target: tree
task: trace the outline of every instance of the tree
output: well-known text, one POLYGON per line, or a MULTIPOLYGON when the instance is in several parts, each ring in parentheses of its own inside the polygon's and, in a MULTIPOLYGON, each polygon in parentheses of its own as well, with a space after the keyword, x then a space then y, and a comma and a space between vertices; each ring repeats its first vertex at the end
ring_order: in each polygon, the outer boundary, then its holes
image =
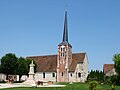
POLYGON ((18 63, 17 71, 17 75, 19 75, 19 82, 22 76, 23 75, 27 75, 28 73, 28 68, 29 70, 27 63, 26 64, 26 59, 25 59, 22 57, 20 57, 18 63))
MULTIPOLYGON (((30 65, 32 60, 23 58, 23 57, 18 58, 18 57, 15 56, 17 55, 10 53, 7 54, 1 58, 0 72, 6 74, 7 76, 6 80, 7 78, 8 80, 8 75, 19 75, 19 79, 20 79, 22 75, 28 75, 29 71, 29 67, 30 69, 29 65, 30 65)), ((34 66, 35 69, 35 73, 36 71, 37 66, 36 65, 38 65, 34 62, 36 61, 32 62, 35 64, 35 68, 34 66)))
POLYGON ((8 75, 11 74, 11 75, 15 75, 17 72, 16 68, 18 67, 18 59, 15 54, 9 53, 7 54, 1 58, 1 72, 7 75, 7 79, 8 79, 8 75))
POLYGON ((115 54, 113 59, 114 63, 115 70, 117 74, 116 77, 117 77, 116 82, 116 84, 120 84, 120 54, 115 54))
POLYGON ((92 80, 96 80, 102 82, 104 79, 104 75, 102 71, 96 70, 93 71, 92 69, 91 72, 90 71, 88 79, 92 80))
MULTIPOLYGON (((19 63, 17 71, 17 73, 19 76, 19 82, 21 77, 23 75, 28 75, 29 71, 30 65, 32 61, 31 59, 26 59, 22 57, 19 58, 19 63)), ((36 64, 34 60, 33 62, 35 65, 34 69, 36 73, 36 64)))
POLYGON ((113 60, 114 62, 114 66, 117 74, 120 76, 120 54, 115 54, 113 60))

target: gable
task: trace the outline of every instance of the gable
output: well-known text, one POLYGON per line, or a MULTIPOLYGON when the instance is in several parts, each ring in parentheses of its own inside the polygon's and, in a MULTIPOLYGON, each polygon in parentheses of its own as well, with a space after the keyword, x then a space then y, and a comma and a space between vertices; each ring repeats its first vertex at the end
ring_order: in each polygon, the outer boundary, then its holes
POLYGON ((113 69, 114 69, 114 64, 104 64, 103 71, 104 69, 104 74, 108 73, 109 72, 113 69))
POLYGON ((78 63, 83 63, 84 62, 85 54, 86 53, 74 53, 72 56, 73 59, 71 64, 70 67, 69 71, 72 72, 74 72, 78 63))

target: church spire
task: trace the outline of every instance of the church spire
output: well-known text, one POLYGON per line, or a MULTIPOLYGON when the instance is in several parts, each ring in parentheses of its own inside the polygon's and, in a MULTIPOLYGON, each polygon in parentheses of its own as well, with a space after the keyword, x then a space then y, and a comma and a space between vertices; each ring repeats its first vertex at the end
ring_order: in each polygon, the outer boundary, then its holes
POLYGON ((63 42, 68 42, 68 31, 67 18, 67 11, 65 11, 65 16, 64 25, 64 29, 63 38, 63 42))
POLYGON ((73 47, 69 44, 68 39, 68 29, 67 16, 67 11, 65 11, 65 16, 64 25, 63 38, 62 42, 59 44, 59 46, 64 45, 70 45, 68 46, 73 47))

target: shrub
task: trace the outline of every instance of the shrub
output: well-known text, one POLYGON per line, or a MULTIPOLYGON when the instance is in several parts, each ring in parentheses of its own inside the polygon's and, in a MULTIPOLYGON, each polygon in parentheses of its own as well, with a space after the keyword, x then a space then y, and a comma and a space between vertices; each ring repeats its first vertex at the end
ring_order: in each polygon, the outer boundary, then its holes
POLYGON ((93 81, 89 83, 89 90, 96 90, 96 88, 98 84, 98 82, 97 81, 93 81))

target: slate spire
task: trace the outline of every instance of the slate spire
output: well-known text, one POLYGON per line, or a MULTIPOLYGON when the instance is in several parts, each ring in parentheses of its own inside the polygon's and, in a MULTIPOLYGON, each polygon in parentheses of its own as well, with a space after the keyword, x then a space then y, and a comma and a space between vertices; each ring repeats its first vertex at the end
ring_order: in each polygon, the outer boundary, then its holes
POLYGON ((67 16, 67 11, 65 11, 65 14, 64 25, 63 38, 62 42, 59 44, 59 46, 64 45, 70 45, 68 46, 73 47, 69 44, 68 39, 68 29, 67 16))
POLYGON ((65 16, 64 25, 64 29, 63 38, 63 42, 68 42, 68 31, 67 18, 67 11, 65 11, 65 16))

